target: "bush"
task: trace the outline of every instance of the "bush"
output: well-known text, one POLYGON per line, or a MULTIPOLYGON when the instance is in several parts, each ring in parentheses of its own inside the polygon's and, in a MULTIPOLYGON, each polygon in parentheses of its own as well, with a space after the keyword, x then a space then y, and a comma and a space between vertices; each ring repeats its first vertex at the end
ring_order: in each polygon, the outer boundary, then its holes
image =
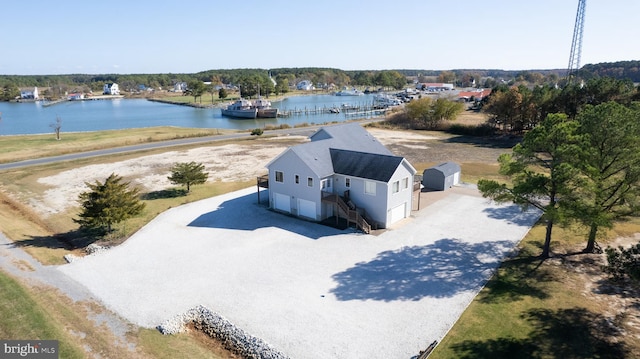
POLYGON ((495 127, 490 124, 484 123, 486 124, 474 125, 452 124, 448 127, 447 132, 457 135, 474 136, 480 137, 483 136, 490 136, 495 134, 495 127))
POLYGON ((254 135, 256 136, 260 136, 265 132, 260 128, 256 128, 252 130, 251 135, 254 136, 254 135))
POLYGON ((640 243, 627 249, 622 247, 614 248, 609 247, 605 250, 607 259, 607 265, 603 267, 604 272, 610 275, 615 280, 621 280, 627 277, 636 281, 640 281, 640 243))

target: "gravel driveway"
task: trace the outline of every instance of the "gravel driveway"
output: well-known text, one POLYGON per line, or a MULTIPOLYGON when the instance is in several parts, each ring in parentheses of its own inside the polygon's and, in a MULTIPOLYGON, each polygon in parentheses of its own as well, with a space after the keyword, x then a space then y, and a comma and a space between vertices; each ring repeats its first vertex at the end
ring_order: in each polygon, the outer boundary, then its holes
POLYGON ((262 339, 293 358, 409 358, 444 336, 484 284, 503 257, 509 253, 539 217, 537 212, 522 213, 516 206, 496 205, 478 196, 476 190, 456 188, 390 229, 376 236, 358 233, 352 230, 342 231, 275 213, 258 204, 255 187, 177 207, 160 215, 123 244, 109 251, 81 259, 57 268, 84 285, 108 307, 134 323, 146 327, 155 327, 165 320, 199 305, 210 308, 247 332, 262 339))

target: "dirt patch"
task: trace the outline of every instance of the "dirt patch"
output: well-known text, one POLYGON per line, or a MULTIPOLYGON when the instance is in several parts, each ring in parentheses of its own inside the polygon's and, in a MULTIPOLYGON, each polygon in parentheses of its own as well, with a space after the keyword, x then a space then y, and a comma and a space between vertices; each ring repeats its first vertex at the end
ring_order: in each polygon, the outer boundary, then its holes
MULTIPOLYGON (((640 303, 640 287, 636 284, 627 281, 619 282, 612 281, 602 270, 602 266, 607 264, 605 253, 597 255, 580 253, 581 248, 575 248, 574 253, 559 254, 549 260, 549 264, 564 267, 567 273, 574 273, 577 279, 570 280, 564 278, 565 285, 575 288, 575 292, 587 298, 603 317, 607 318, 606 323, 599 323, 607 327, 600 328, 603 333, 612 330, 618 333, 632 351, 631 357, 640 357, 640 303)), ((607 244, 612 247, 622 246, 627 247, 640 241, 640 233, 633 236, 617 238, 607 244)))

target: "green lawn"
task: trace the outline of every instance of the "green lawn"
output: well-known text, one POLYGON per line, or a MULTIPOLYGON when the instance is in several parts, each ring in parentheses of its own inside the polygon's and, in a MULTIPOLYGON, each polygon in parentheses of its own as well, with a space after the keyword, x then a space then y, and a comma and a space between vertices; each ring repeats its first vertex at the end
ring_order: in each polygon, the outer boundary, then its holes
MULTIPOLYGON (((593 277, 585 279, 585 271, 561 264, 564 260, 561 256, 543 261, 535 257, 540 253, 544 230, 544 225, 536 225, 520 244, 520 254, 505 261, 430 356, 429 359, 460 358, 613 358, 637 357, 640 352, 637 341, 622 340, 621 334, 611 330, 606 323, 610 318, 603 315, 607 308, 606 300, 593 300, 595 294, 585 293, 585 288, 597 280, 593 277)), ((571 229, 557 229, 552 248, 560 252, 569 249, 578 250, 584 247, 585 237, 571 229)), ((581 254, 580 260, 588 264, 584 267, 597 273, 600 266, 589 266, 591 255, 581 254)), ((624 234, 628 230, 638 230, 638 223, 611 234, 624 234)), ((624 324, 620 321, 613 324, 624 328, 624 324)))

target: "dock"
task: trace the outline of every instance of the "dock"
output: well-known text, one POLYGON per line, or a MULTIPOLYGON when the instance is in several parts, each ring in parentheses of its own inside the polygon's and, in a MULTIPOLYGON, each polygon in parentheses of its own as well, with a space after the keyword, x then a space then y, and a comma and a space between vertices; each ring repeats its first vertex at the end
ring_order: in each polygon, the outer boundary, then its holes
POLYGON ((106 100, 121 99, 125 97, 122 95, 98 95, 94 96, 80 98, 72 98, 74 99, 66 98, 50 101, 43 101, 42 106, 46 107, 54 105, 61 103, 72 101, 85 101, 102 100, 106 100))
POLYGON ((371 105, 357 106, 346 106, 327 107, 301 108, 302 109, 295 108, 290 110, 288 109, 280 109, 278 113, 278 117, 286 117, 304 115, 341 114, 343 114, 348 117, 363 116, 383 116, 389 108, 382 108, 378 106, 371 105))

